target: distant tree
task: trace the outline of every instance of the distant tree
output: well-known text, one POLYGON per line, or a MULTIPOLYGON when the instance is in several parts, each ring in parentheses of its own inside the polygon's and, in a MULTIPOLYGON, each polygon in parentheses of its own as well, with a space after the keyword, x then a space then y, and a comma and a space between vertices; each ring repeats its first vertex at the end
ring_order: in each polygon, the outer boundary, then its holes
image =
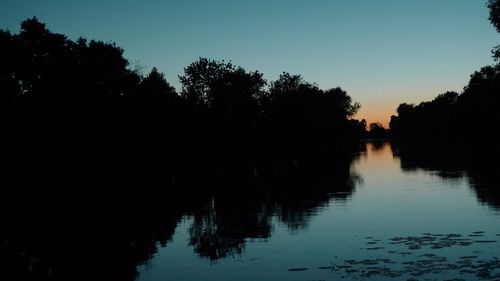
POLYGON ((362 131, 366 130, 367 122, 365 119, 361 119, 363 120, 359 121, 360 127, 361 128, 364 130, 362 131))
POLYGON ((489 17, 490 22, 492 23, 499 33, 500 31, 500 0, 489 0, 487 5, 490 10, 489 17))
POLYGON ((374 131, 380 130, 385 128, 383 126, 380 122, 373 122, 375 123, 370 123, 369 126, 371 132, 374 131))
POLYGON ((78 45, 79 49, 79 54, 80 60, 79 71, 82 71, 77 75, 84 75, 84 77, 77 78, 78 82, 82 81, 84 85, 78 85, 85 94, 102 95, 97 99, 102 99, 106 97, 113 97, 127 95, 133 92, 140 80, 139 76, 128 68, 129 63, 123 56, 123 49, 119 48, 113 43, 106 43, 92 40, 88 43, 84 40, 80 40, 78 45))
POLYGON ((316 86, 307 82, 299 75, 292 75, 286 72, 281 74, 278 80, 271 82, 269 90, 263 101, 265 117, 265 123, 269 128, 272 133, 287 141, 300 143, 307 139, 304 135, 310 135, 313 126, 320 127, 319 123, 315 122, 313 115, 320 112, 313 112, 313 99, 320 96, 321 90, 316 86))
POLYGON ((371 138, 385 138, 389 136, 389 131, 386 129, 384 127, 380 122, 374 122, 369 124, 369 129, 368 136, 371 138))
POLYGON ((347 95, 347 92, 343 90, 339 87, 337 87, 325 91, 325 93, 331 100, 331 104, 337 104, 339 108, 338 108, 342 113, 344 115, 348 117, 351 117, 355 115, 361 107, 360 103, 354 102, 353 102, 351 97, 347 95))
POLYGON ((316 86, 303 80, 303 78, 299 75, 293 75, 284 71, 280 76, 278 80, 271 82, 270 93, 270 97, 273 99, 279 98, 281 96, 295 94, 299 92, 301 88, 313 88, 316 86))
POLYGON ((330 110, 334 111, 344 117, 352 117, 360 108, 360 103, 353 103, 351 97, 347 95, 347 93, 339 87, 330 89, 325 91, 319 89, 317 85, 304 81, 300 75, 293 75, 286 73, 281 74, 278 80, 272 82, 269 92, 269 97, 272 102, 276 102, 281 98, 297 97, 304 98, 311 98, 316 99, 315 102, 323 101, 328 106, 333 106, 330 110))
POLYGON ((212 94, 218 83, 220 83, 227 74, 235 71, 235 67, 230 62, 228 63, 221 61, 210 60, 206 58, 199 58, 198 60, 192 63, 184 69, 184 75, 179 76, 179 79, 182 85, 182 90, 181 95, 193 104, 202 104, 207 105, 212 94))
POLYGON ((412 112, 415 108, 415 106, 416 105, 412 104, 403 103, 399 105, 397 109, 397 113, 401 115, 402 114, 408 114, 412 112))
POLYGON ((353 103, 351 98, 339 87, 330 89, 325 91, 320 89, 315 84, 304 81, 300 75, 292 75, 286 72, 281 74, 278 80, 272 82, 268 94, 264 100, 267 123, 273 127, 273 131, 281 134, 289 140, 306 143, 312 140, 321 140, 325 142, 332 142, 334 138, 340 139, 357 134, 361 131, 359 123, 348 120, 356 113, 360 106, 358 103, 353 103))
POLYGON ((397 110, 398 116, 398 123, 397 130, 398 134, 402 135, 406 135, 411 134, 411 132, 416 130, 417 126, 417 123, 415 111, 415 105, 411 104, 403 103, 398 106, 397 110))
MULTIPOLYGON (((496 29, 499 33, 500 31, 500 0, 489 0, 487 5, 490 11, 489 14, 489 19, 492 24, 496 29)), ((495 61, 499 61, 500 59, 500 45, 495 47, 492 50, 492 54, 495 61)))
POLYGON ((500 73, 498 65, 485 67, 471 75, 469 83, 464 89, 462 95, 451 91, 439 95, 431 101, 422 102, 416 106, 414 105, 402 104, 397 108, 398 116, 391 117, 390 129, 396 134, 402 136, 439 137, 452 136, 477 136, 492 133, 495 126, 500 120, 500 116, 497 112, 496 106, 500 103, 500 98, 497 94, 500 90, 500 73))
POLYGON ((14 39, 13 35, 6 31, 0 30, 0 61, 3 61, 0 65, 0 103, 3 105, 12 102, 14 98, 22 93, 20 81, 15 77, 14 73, 14 69, 16 66, 16 61, 17 53, 16 55, 17 43, 14 39))
POLYGON ((173 88, 167 81, 164 74, 159 72, 157 68, 153 67, 151 71, 140 83, 138 87, 137 91, 144 95, 164 97, 167 96, 177 96, 174 86, 173 88))
POLYGON ((240 125, 249 125, 254 124, 257 120, 259 112, 259 99, 263 93, 263 88, 266 84, 262 74, 257 71, 253 72, 248 72, 241 67, 237 67, 232 64, 221 61, 209 60, 205 58, 201 58, 184 69, 184 75, 180 76, 179 78, 183 88, 181 95, 190 103, 196 105, 200 105, 208 109, 210 114, 216 118, 237 123, 240 125))
MULTIPOLYGON (((139 80, 138 76, 127 68, 128 62, 123 56, 123 50, 114 44, 95 41, 88 42, 84 39, 80 39, 75 42, 67 39, 64 35, 51 32, 36 18, 26 19, 21 24, 20 34, 10 36, 10 43, 3 47, 8 49, 3 54, 6 58, 9 75, 15 79, 21 93, 26 96, 35 95, 41 98, 48 98, 57 100, 74 98, 87 103, 97 103, 108 101, 113 97, 125 95, 131 92, 139 80)), ((5 40, 7 33, 3 32, 0 40, 5 40)))
POLYGON ((411 135, 439 135, 448 133, 452 130, 456 123, 456 107, 459 95, 455 92, 448 92, 439 95, 431 101, 427 102, 422 102, 416 106, 403 103, 397 108, 398 116, 392 116, 391 121, 389 125, 392 131, 397 134, 406 136, 411 135))
POLYGON ((170 85, 167 81, 164 74, 160 72, 154 67, 149 74, 140 81, 129 100, 129 111, 137 113, 134 118, 141 122, 139 126, 144 128, 146 123, 154 127, 149 130, 156 131, 162 131, 159 127, 164 126, 173 121, 168 119, 174 119, 181 104, 181 98, 177 94, 175 88, 170 85))
POLYGON ((494 47, 491 52, 492 54, 493 59, 498 62, 500 61, 500 45, 499 45, 495 47, 494 47))
POLYGON ((358 138, 362 138, 366 136, 367 130, 367 123, 365 119, 360 120, 354 119, 350 119, 349 122, 350 122, 351 132, 352 135, 358 138))
POLYGON ((209 108, 221 118, 232 118, 241 125, 251 125, 256 122, 259 114, 259 100, 263 93, 263 88, 266 84, 262 74, 257 71, 253 72, 246 72, 242 67, 237 67, 231 71, 226 73, 213 87, 208 96, 209 108))
POLYGON ((448 92, 441 94, 440 94, 435 98, 434 98, 432 102, 437 106, 440 107, 447 107, 452 106, 457 103, 459 95, 457 92, 452 91, 448 91, 448 92))
POLYGON ((472 74, 468 84, 464 89, 463 93, 460 95, 458 105, 460 110, 459 114, 464 117, 462 122, 472 134, 477 135, 486 133, 490 134, 499 133, 497 124, 500 122, 500 115, 498 111, 498 106, 500 103, 500 96, 497 94, 500 93, 500 64, 484 67, 472 74))
POLYGON ((398 129, 398 116, 392 115, 391 116, 389 124, 389 127, 392 132, 396 132, 398 129))

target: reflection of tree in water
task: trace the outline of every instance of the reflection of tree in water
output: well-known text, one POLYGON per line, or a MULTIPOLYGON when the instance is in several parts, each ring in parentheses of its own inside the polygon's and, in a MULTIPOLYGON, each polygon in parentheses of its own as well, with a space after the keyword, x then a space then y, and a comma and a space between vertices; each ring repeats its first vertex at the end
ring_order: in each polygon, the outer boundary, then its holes
POLYGON ((474 172, 469 174, 470 182, 477 197, 479 201, 483 204, 487 204, 495 209, 500 211, 500 189, 498 185, 498 172, 499 174, 498 167, 496 171, 485 169, 480 173, 474 172))
POLYGON ((270 236, 271 226, 270 227, 269 217, 259 214, 258 206, 253 206, 245 202, 235 201, 243 205, 230 204, 226 204, 227 202, 212 200, 203 207, 200 213, 195 214, 193 223, 190 229, 190 245, 194 246, 195 252, 202 256, 215 260, 229 256, 233 256, 242 253, 244 245, 245 238, 266 238, 270 236))
POLYGON ((16 185, 20 188, 3 191, 4 201, 1 206, 0 247, 0 276, 8 280, 99 280, 133 280, 137 273, 137 265, 145 263, 153 256, 159 246, 169 242, 182 215, 193 214, 194 222, 190 229, 190 243, 199 255, 214 260, 242 253, 247 238, 267 238, 271 236, 275 217, 294 231, 307 227, 309 219, 332 199, 346 200, 354 190, 356 182, 349 169, 351 157, 346 156, 329 163, 312 159, 301 161, 295 160, 277 165, 268 164, 249 169, 252 173, 240 172, 245 169, 243 164, 229 172, 217 174, 211 169, 197 181, 177 183, 170 181, 164 185, 158 183, 164 174, 154 177, 150 174, 139 174, 120 172, 127 177, 121 179, 130 184, 120 184, 122 180, 99 178, 103 183, 70 189, 65 188, 67 183, 62 182, 60 187, 52 186, 48 188, 40 184, 40 179, 33 175, 24 175, 24 180, 16 185))
POLYGON ((115 197, 113 202, 105 195, 97 193, 90 196, 103 196, 99 199, 68 197, 64 195, 49 194, 46 196, 24 197, 9 196, 9 201, 1 205, 0 248, 0 276, 2 280, 134 280, 136 275, 136 267, 150 259, 157 249, 158 244, 165 245, 171 238, 176 226, 178 213, 173 210, 166 210, 160 215, 160 208, 148 207, 158 202, 135 201, 115 197), (63 196, 66 201, 61 201, 63 196))
POLYGON ((392 143, 392 150, 395 157, 399 157, 401 161, 401 167, 403 171, 414 171, 420 169, 434 173, 440 177, 449 180, 453 180, 465 178, 469 181, 470 186, 480 202, 487 205, 496 210, 500 210, 500 189, 498 186, 498 175, 500 172, 498 161, 500 154, 497 146, 488 142, 476 143, 468 142, 464 143, 456 142, 442 142, 436 141, 432 143, 421 142, 417 144, 408 142, 392 143))
POLYGON ((388 142, 378 141, 373 141, 371 142, 370 143, 370 148, 372 153, 382 152, 385 147, 387 143, 388 142))
POLYGON ((190 228, 190 243, 196 253, 213 261, 230 256, 241 254, 244 249, 246 238, 270 238, 273 227, 274 218, 286 225, 292 232, 307 228, 310 218, 316 214, 332 200, 347 200, 354 190, 359 177, 351 174, 350 163, 351 159, 347 158, 343 163, 328 164, 316 163, 312 165, 295 160, 285 168, 281 165, 281 170, 271 169, 259 171, 259 178, 254 187, 244 183, 236 184, 244 188, 231 189, 223 187, 224 192, 218 192, 201 208, 195 212, 193 223, 190 228))

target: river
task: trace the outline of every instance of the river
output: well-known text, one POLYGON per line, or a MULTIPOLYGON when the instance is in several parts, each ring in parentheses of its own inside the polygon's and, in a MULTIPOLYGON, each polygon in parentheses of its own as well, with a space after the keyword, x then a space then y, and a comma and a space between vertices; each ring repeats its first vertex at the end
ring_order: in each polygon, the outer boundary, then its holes
MULTIPOLYGON (((385 280, 390 277, 400 280, 453 280, 498 279, 500 271, 500 219, 498 186, 486 177, 477 175, 444 156, 428 155, 405 151, 406 148, 386 142, 377 143, 365 142, 350 164, 348 180, 322 182, 331 187, 304 196, 284 193, 266 195, 264 200, 230 197, 215 197, 196 212, 183 215, 168 242, 160 244, 151 258, 139 266, 137 281, 193 280, 375 280, 385 280), (284 198, 276 198, 284 194, 284 198)), ((304 190, 315 189, 300 181, 304 190)))

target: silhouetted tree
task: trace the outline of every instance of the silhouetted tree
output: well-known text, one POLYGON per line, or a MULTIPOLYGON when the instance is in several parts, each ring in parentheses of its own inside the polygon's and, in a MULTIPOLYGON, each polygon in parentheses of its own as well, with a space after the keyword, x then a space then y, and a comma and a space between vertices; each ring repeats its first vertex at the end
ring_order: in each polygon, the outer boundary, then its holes
POLYGON ((383 130, 384 130, 384 129, 383 125, 379 122, 373 122, 375 123, 370 123, 369 126, 369 131, 373 133, 383 130))
POLYGON ((206 58, 199 58, 198 61, 192 63, 184 69, 184 75, 178 77, 182 85, 182 90, 181 95, 191 103, 208 105, 213 92, 219 82, 220 83, 225 75, 235 70, 235 67, 231 63, 219 62, 214 60, 210 60, 206 58))
POLYGON ((500 91, 500 64, 492 66, 487 66, 471 75, 469 83, 464 89, 463 93, 459 96, 459 114, 464 117, 460 121, 472 135, 479 136, 493 136, 499 133, 497 124, 500 120, 500 115, 498 111, 498 106, 500 103, 500 97, 498 94, 500 91))
POLYGON ((183 87, 182 94, 190 103, 205 105, 211 112, 221 118, 235 121, 236 120, 246 124, 251 123, 256 121, 258 112, 258 98, 263 94, 263 88, 266 84, 262 74, 257 71, 253 72, 246 72, 243 68, 234 66, 230 63, 220 62, 203 58, 198 60, 184 69, 184 75, 179 77, 181 83, 183 87))
POLYGON ((379 122, 374 122, 376 123, 370 123, 369 128, 370 126, 370 131, 375 131, 379 130, 384 129, 383 125, 379 122))
POLYGON ((349 122, 350 122, 350 126, 352 130, 352 135, 357 137, 360 138, 365 136, 367 131, 367 123, 365 119, 360 120, 354 119, 350 119, 349 122))
POLYGON ((157 96, 161 97, 168 96, 173 96, 171 97, 177 96, 175 89, 168 83, 166 79, 164 74, 159 72, 158 69, 154 67, 151 71, 140 83, 138 87, 137 91, 144 95, 157 96))
POLYGON ((492 52, 492 56, 494 60, 498 62, 500 59, 500 45, 495 47, 494 47, 491 52, 492 52))
POLYGON ((263 100, 266 124, 271 132, 281 138, 281 144, 296 147, 309 147, 322 148, 324 144, 328 143, 332 146, 343 141, 347 138, 354 137, 354 133, 359 131, 359 123, 349 121, 349 117, 353 116, 361 106, 357 103, 353 103, 347 93, 340 88, 333 88, 326 91, 319 89, 317 85, 304 81, 300 75, 292 75, 288 73, 282 73, 278 80, 272 82, 267 96, 263 100))
MULTIPOLYGON (((488 8, 490 9, 489 18, 490 21, 499 33, 500 31, 500 1, 498 0, 489 0, 488 3, 488 8)), ((492 50, 493 57, 495 61, 496 61, 500 60, 500 45, 495 47, 492 50)))
POLYGON ((487 5, 490 10, 489 17, 490 22, 492 23, 499 33, 500 31, 500 1, 498 0, 488 0, 488 4, 487 5))
POLYGON ((385 138, 389 136, 389 133, 380 122, 369 123, 369 128, 368 137, 373 138, 385 138))
POLYGON ((389 124, 389 129, 393 132, 397 131, 399 129, 398 126, 398 117, 394 115, 391 115, 391 116, 389 124))
POLYGON ((3 62, 0 66, 0 101, 2 105, 6 105, 11 103, 15 97, 21 95, 21 86, 19 82, 13 74, 13 70, 16 66, 16 57, 12 54, 14 54, 17 47, 12 35, 6 31, 0 30, 0 60, 3 62))

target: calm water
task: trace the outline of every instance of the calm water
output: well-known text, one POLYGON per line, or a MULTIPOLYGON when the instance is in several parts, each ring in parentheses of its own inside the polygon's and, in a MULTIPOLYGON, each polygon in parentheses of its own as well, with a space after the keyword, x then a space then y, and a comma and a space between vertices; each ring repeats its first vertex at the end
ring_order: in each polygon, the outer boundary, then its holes
POLYGON ((392 277, 421 280, 428 279, 492 279, 499 273, 500 243, 500 215, 498 209, 498 189, 495 184, 479 182, 471 172, 428 156, 424 158, 405 154, 404 149, 388 143, 365 143, 350 165, 350 180, 340 183, 348 187, 335 187, 333 192, 304 196, 288 196, 284 198, 255 201, 238 198, 228 205, 216 197, 195 214, 183 216, 169 242, 158 246, 158 251, 144 264, 139 266, 138 280, 335 280, 342 277, 346 280, 382 280, 392 277))

